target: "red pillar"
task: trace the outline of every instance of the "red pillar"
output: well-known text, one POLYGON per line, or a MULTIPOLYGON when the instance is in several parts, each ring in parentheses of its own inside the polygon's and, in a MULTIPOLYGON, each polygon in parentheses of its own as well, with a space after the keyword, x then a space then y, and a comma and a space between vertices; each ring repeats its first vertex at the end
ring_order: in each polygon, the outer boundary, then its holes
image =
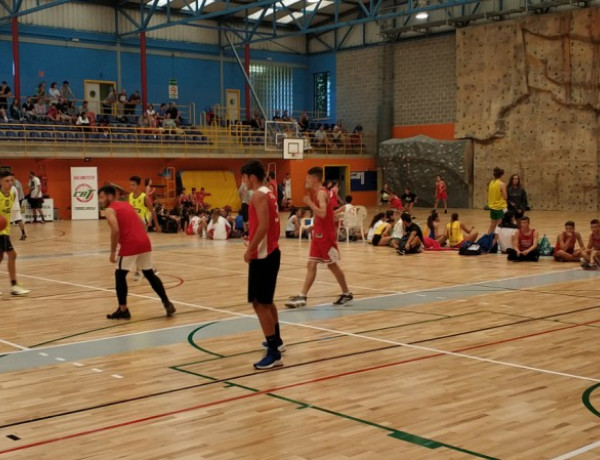
POLYGON ((141 83, 142 113, 144 113, 146 109, 147 105, 147 77, 146 54, 146 36, 144 30, 140 34, 140 48, 141 70, 141 83))
MULTIPOLYGON (((246 83, 245 88, 245 105, 246 121, 251 120, 251 106, 250 91, 250 87, 248 83, 246 83)), ((250 49, 249 44, 245 44, 245 59, 244 64, 246 75, 250 78, 250 49)))
POLYGON ((18 22, 18 18, 13 16, 12 21, 12 44, 13 58, 14 76, 13 87, 14 95, 16 99, 20 99, 20 72, 19 49, 18 22))

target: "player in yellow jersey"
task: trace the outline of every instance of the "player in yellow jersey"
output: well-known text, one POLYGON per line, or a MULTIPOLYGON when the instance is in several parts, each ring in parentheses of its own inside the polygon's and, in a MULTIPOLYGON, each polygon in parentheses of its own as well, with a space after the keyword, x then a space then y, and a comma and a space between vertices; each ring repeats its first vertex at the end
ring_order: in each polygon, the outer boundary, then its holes
POLYGON ((11 291, 13 295, 24 295, 30 292, 30 290, 25 289, 17 283, 16 272, 16 262, 17 254, 12 245, 10 238, 10 229, 11 212, 14 203, 18 198, 12 189, 13 183, 13 176, 11 172, 3 170, 0 174, 0 213, 6 220, 7 224, 5 228, 0 231, 0 263, 4 257, 5 252, 8 258, 8 270, 11 283, 11 291))
MULTIPOLYGON (((139 176, 133 176, 129 178, 130 182, 130 188, 131 192, 128 198, 129 202, 143 222, 147 230, 149 223, 153 222, 155 232, 160 232, 161 230, 150 196, 149 198, 146 193, 142 192, 141 179, 139 176)), ((140 271, 136 269, 136 271, 133 276, 134 281, 138 281, 141 277, 140 271)), ((154 268, 155 275, 157 272, 155 268, 154 268)))
POLYGON ((488 183, 488 208, 490 212, 490 226, 487 234, 494 234, 495 229, 502 219, 505 211, 507 210, 507 185, 501 179, 504 174, 504 170, 496 166, 493 170, 494 179, 488 183))

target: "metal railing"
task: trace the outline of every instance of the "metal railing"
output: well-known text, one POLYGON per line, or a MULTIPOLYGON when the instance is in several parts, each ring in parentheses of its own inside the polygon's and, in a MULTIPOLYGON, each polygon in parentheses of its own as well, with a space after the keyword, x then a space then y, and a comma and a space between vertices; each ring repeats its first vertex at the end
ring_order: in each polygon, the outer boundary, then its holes
MULTIPOLYGON (((96 156, 123 156, 130 154, 143 157, 144 153, 163 154, 178 156, 213 154, 256 155, 262 153, 278 156, 282 153, 282 145, 268 152, 265 148, 265 133, 242 124, 234 124, 227 127, 211 126, 201 127, 157 128, 120 125, 76 127, 71 125, 49 124, 0 123, 0 153, 22 156, 68 157, 85 156, 90 152, 96 156)), ((346 155, 361 156, 367 154, 363 138, 351 140, 349 136, 342 142, 317 142, 312 133, 304 133, 305 145, 305 155, 346 155)))

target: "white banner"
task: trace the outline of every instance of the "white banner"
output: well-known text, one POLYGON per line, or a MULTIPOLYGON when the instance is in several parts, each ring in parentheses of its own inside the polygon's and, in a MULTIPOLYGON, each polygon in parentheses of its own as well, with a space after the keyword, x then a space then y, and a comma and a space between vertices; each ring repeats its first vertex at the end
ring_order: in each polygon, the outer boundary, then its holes
POLYGON ((97 167, 71 167, 71 193, 72 199, 71 204, 72 220, 99 219, 99 209, 97 192, 98 184, 97 167))

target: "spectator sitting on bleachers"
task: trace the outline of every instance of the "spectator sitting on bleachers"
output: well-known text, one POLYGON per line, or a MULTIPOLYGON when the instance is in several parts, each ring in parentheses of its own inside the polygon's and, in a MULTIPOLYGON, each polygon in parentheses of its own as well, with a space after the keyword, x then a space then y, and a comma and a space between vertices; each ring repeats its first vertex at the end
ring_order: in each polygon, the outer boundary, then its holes
POLYGON ((60 90, 61 96, 64 100, 68 102, 73 101, 76 99, 69 85, 69 81, 63 81, 63 82, 62 86, 60 90))
POLYGON ((163 121, 166 117, 167 111, 167 107, 165 103, 161 103, 161 104, 157 113, 156 114, 157 123, 158 127, 163 125, 163 121))
POLYGON ((118 96, 118 102, 120 106, 118 112, 121 113, 125 113, 125 107, 127 103, 128 99, 127 98, 127 93, 125 89, 122 89, 118 96))
POLYGON ((44 98, 38 98, 38 100, 36 104, 35 105, 35 116, 37 120, 43 120, 47 119, 47 115, 48 111, 44 98))
POLYGON ((5 122, 8 121, 7 113, 8 107, 8 97, 12 96, 11 88, 7 85, 6 81, 2 81, 0 88, 0 117, 2 117, 5 122))
POLYGON ((354 129, 350 137, 350 139, 352 147, 357 148, 362 146, 362 139, 363 129, 362 125, 358 124, 354 129))
POLYGON ((166 113, 168 114, 173 121, 176 126, 180 125, 181 120, 179 111, 176 106, 174 102, 169 102, 169 107, 166 113))
POLYGON ((59 100, 61 96, 60 90, 58 89, 57 82, 52 82, 49 89, 48 94, 50 100, 50 104, 58 104, 59 100))
POLYGON ((307 131, 309 127, 309 120, 307 112, 303 112, 298 122, 298 127, 299 131, 303 133, 307 131))
POLYGON ((77 118, 75 125, 83 128, 91 126, 90 125, 90 121, 87 115, 88 114, 80 114, 77 118))
POLYGON ((47 115, 48 119, 55 122, 62 123, 66 122, 70 120, 68 116, 61 112, 58 108, 56 103, 52 103, 48 111, 47 115))
POLYGON ((151 126, 152 127, 156 128, 157 126, 157 115, 152 104, 148 104, 148 105, 145 112, 147 116, 151 126))
POLYGON ((167 134, 171 134, 175 129, 176 128, 176 124, 175 120, 171 118, 171 113, 167 111, 165 119, 163 120, 162 125, 163 129, 165 130, 167 134))
POLYGON ((10 107, 10 118, 17 121, 21 121, 24 117, 18 100, 15 98, 13 101, 12 105, 10 107))
POLYGON ((77 120, 79 113, 75 106, 75 101, 70 101, 67 103, 66 114, 74 123, 77 120))
POLYGON ((46 86, 45 82, 40 82, 34 92, 33 97, 36 102, 36 103, 41 101, 39 100, 43 100, 44 104, 47 102, 45 100, 47 96, 46 90, 46 86))
POLYGON ((25 102, 23 103, 22 108, 22 112, 23 116, 26 120, 30 121, 34 119, 36 115, 35 106, 32 102, 30 97, 27 97, 25 102))
POLYGON ((324 124, 319 124, 318 130, 314 133, 313 137, 314 139, 313 143, 314 147, 319 148, 324 148, 329 149, 333 148, 333 145, 324 129, 324 124))

